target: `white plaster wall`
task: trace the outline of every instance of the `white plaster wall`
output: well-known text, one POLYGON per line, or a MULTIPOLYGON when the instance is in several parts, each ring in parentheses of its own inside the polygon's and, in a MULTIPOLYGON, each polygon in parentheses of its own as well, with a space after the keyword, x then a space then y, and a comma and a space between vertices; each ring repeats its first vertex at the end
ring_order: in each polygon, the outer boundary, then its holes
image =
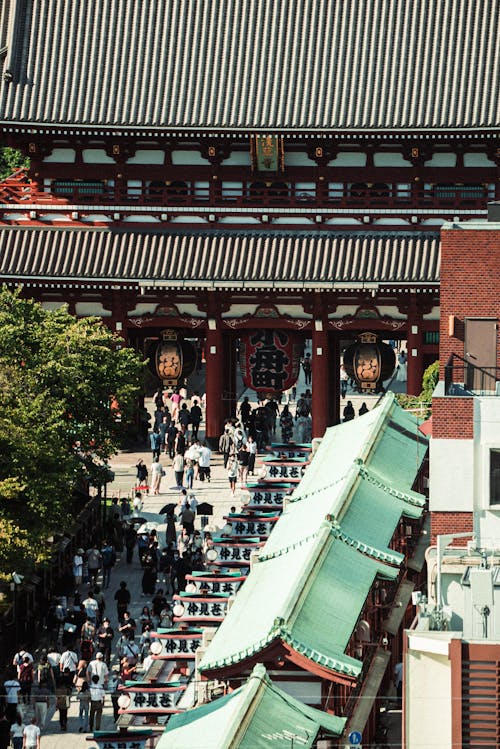
POLYGON ((223 312, 221 315, 222 318, 241 317, 248 314, 252 316, 257 308, 256 304, 247 305, 243 304, 232 304, 228 312, 223 312))
POLYGON ((438 152, 433 154, 433 157, 425 162, 425 166, 440 167, 452 167, 456 165, 456 154, 450 151, 451 152, 438 152))
POLYGON ((62 301, 43 301, 41 304, 42 308, 46 310, 55 310, 59 309, 65 305, 66 303, 62 301))
POLYGON ((156 149, 151 150, 147 149, 138 149, 133 157, 129 158, 126 163, 129 164, 153 164, 162 165, 164 162, 164 151, 156 149))
POLYGON ((82 159, 84 163, 111 164, 115 163, 114 159, 108 155, 104 149, 83 149, 82 154, 82 159))
POLYGON ((155 303, 137 303, 134 310, 130 310, 126 313, 128 317, 135 317, 148 314, 152 314, 155 310, 158 305, 155 303))
POLYGON ((411 167, 412 165, 410 161, 406 160, 400 152, 376 152, 374 155, 374 165, 378 167, 411 167))
POLYGON ((282 315, 288 316, 292 318, 306 318, 311 319, 313 315, 305 313, 301 305, 292 305, 280 304, 276 305, 279 311, 282 315))
POLYGON ((474 494, 474 451, 473 440, 457 439, 438 439, 432 438, 430 442, 430 511, 472 511, 474 494))
POLYGON ((440 318, 440 307, 436 306, 437 307, 433 307, 430 313, 423 315, 423 319, 428 320, 439 320, 440 318))
POLYGON ((199 152, 195 150, 174 150, 172 153, 172 165, 206 165, 210 163, 207 159, 203 158, 199 152))
POLYGON ((75 306, 75 312, 77 316, 88 316, 111 317, 112 314, 110 310, 106 310, 101 303, 97 302, 77 302, 75 306))
POLYGON ((372 223, 378 225, 390 225, 409 226, 410 222, 406 220, 396 217, 388 217, 386 218, 377 219, 372 223))
POLYGON ((406 749, 430 749, 434 747, 441 749, 452 749, 451 740, 451 665, 447 655, 425 652, 410 648, 406 657, 406 749))
POLYGON ((45 157, 43 160, 44 163, 74 163, 76 158, 76 152, 74 149, 62 148, 54 148, 51 154, 45 157))
POLYGON ((223 164, 225 166, 237 165, 238 166, 251 166, 250 150, 246 151, 236 151, 232 152, 228 159, 224 159, 223 164))
POLYGON ((496 166, 495 162, 489 159, 486 153, 476 152, 469 152, 464 154, 464 167, 494 167, 496 166))
MULTIPOLYGON (((337 157, 329 162, 329 166, 341 167, 348 166, 366 166, 366 162, 367 158, 365 153, 359 152, 344 152, 340 151, 337 155, 337 157)), ((360 181, 364 181, 361 178, 360 181)))
POLYGON ((205 313, 201 312, 198 308, 196 304, 176 304, 180 314, 183 315, 195 317, 199 318, 203 318, 206 316, 205 313))
POLYGON ((309 158, 306 152, 291 152, 285 151, 285 162, 287 166, 308 166, 315 165, 316 162, 312 159, 309 158))

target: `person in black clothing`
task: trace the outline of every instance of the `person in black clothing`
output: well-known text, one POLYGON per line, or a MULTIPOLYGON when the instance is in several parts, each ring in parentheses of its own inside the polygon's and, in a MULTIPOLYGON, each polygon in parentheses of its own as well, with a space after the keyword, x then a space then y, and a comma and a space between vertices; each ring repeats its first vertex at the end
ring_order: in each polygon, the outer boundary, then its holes
POLYGON ((164 405, 163 398, 163 391, 161 387, 159 387, 156 392, 153 398, 155 405, 157 410, 160 410, 163 406, 164 405))
POLYGON ((368 408, 365 402, 363 402, 359 410, 359 416, 361 416, 368 412, 369 409, 368 408))
POLYGON ((167 600, 163 592, 163 588, 159 588, 152 600, 152 612, 153 616, 160 617, 161 611, 165 608, 167 604, 167 600))
POLYGON ((192 439, 194 440, 198 439, 198 432, 202 417, 202 411, 196 399, 194 399, 193 404, 190 411, 190 416, 192 428, 192 439))
POLYGON ((119 621, 122 621, 125 612, 126 612, 131 599, 130 591, 127 588, 127 584, 125 581, 121 581, 119 589, 115 593, 114 598, 117 603, 117 614, 119 621))
MULTIPOLYGON (((167 445, 169 457, 173 459, 175 452, 175 443, 177 435, 177 429, 172 421, 168 426, 167 433, 167 445)), ((164 451, 167 452, 167 449, 164 451)))
POLYGON ((354 419, 355 415, 355 412, 351 401, 349 400, 346 405, 343 412, 344 422, 346 422, 354 419))
POLYGON ((307 385, 311 384, 311 358, 309 353, 307 353, 304 358, 302 362, 302 367, 304 372, 305 380, 305 384, 307 385))
POLYGON ((188 427, 191 422, 191 415, 186 403, 183 403, 180 411, 178 417, 178 421, 181 426, 182 434, 185 435, 188 430, 188 427))
POLYGON ((97 640, 99 649, 103 654, 105 661, 109 668, 111 656, 112 643, 114 636, 114 631, 110 624, 109 620, 106 616, 97 631, 97 640))
POLYGON ((7 749, 10 745, 10 722, 7 718, 3 710, 0 716, 0 749, 7 749))
POLYGON ((247 429, 249 417, 252 410, 249 400, 248 396, 246 396, 240 406, 239 412, 243 426, 247 429))
POLYGON ((140 459, 136 465, 136 473, 139 484, 147 482, 148 476, 148 470, 142 459, 140 459))

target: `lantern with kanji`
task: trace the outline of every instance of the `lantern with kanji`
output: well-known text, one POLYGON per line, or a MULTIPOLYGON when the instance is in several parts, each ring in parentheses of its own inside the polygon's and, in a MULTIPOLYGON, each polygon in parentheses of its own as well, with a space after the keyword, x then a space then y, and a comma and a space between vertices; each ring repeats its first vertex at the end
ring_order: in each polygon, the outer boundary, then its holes
POLYGON ((256 391, 261 399, 268 397, 277 397, 296 383, 299 374, 300 360, 303 350, 303 343, 296 333, 283 330, 263 329, 256 331, 251 331, 242 337, 240 344, 240 366, 244 383, 248 387, 256 391))
POLYGON ((183 339, 175 330, 167 329, 162 332, 160 341, 151 345, 149 351, 149 358, 150 366, 154 374, 162 380, 164 386, 176 386, 184 381, 194 370, 196 363, 196 350, 192 343, 183 339))
POLYGON ((383 390, 383 381, 388 379, 394 371, 396 363, 396 358, 392 347, 379 340, 376 334, 367 332, 359 335, 358 340, 344 351, 343 360, 345 369, 349 377, 355 380, 359 392, 379 392, 383 390))

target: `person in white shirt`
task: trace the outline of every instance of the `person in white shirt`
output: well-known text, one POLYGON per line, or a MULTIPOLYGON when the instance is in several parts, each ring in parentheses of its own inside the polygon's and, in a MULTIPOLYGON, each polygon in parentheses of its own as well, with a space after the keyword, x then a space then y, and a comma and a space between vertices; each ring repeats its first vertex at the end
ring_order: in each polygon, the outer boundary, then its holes
POLYGON ((89 728, 91 733, 94 729, 94 720, 96 732, 100 730, 101 719, 102 715, 105 696, 105 691, 103 686, 99 684, 99 677, 96 673, 92 678, 90 689, 90 696, 91 700, 90 705, 89 728))
POLYGON ((83 564, 85 552, 81 547, 76 552, 73 558, 73 566, 72 571, 73 573, 75 586, 78 588, 79 585, 81 585, 83 577, 83 564))
POLYGON ((39 749, 40 745, 40 729, 37 725, 37 719, 33 717, 30 724, 24 727, 23 736, 24 741, 23 745, 23 749, 39 749))
POLYGON ((7 679, 4 683, 6 707, 6 715, 12 724, 16 719, 17 707, 18 709, 19 694, 21 687, 19 682, 15 676, 14 670, 12 669, 13 673, 11 674, 11 678, 7 679))
POLYGON ((94 624, 96 623, 99 609, 99 605, 97 601, 93 596, 93 594, 89 589, 88 597, 82 602, 85 609, 85 613, 88 619, 94 624))
POLYGON ((66 668, 68 668, 73 679, 75 675, 78 663, 78 657, 76 653, 68 648, 68 649, 63 652, 60 659, 59 664, 60 673, 63 674, 66 668))
POLYGON ((103 654, 101 652, 97 652, 94 660, 90 661, 87 670, 87 676, 88 680, 93 682, 93 678, 96 674, 98 677, 98 684, 102 686, 106 686, 109 675, 109 670, 103 658, 103 654))
POLYGON ((200 449, 199 466, 199 478, 201 482, 205 479, 210 483, 211 474, 210 469, 211 451, 205 441, 200 449))

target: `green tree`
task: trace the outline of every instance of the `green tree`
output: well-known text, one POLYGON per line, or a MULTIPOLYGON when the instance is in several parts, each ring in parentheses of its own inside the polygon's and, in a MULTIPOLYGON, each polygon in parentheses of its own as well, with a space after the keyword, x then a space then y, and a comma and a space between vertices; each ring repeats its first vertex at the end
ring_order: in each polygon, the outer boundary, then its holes
POLYGON ((24 156, 19 150, 8 147, 0 147, 0 179, 7 177, 15 171, 22 167, 29 168, 30 163, 29 158, 24 156))
POLYGON ((47 538, 54 533, 72 529, 72 489, 81 477, 96 481, 106 469, 105 461, 119 449, 122 436, 133 418, 144 365, 132 349, 119 347, 120 341, 96 318, 77 319, 64 308, 50 312, 34 301, 22 298, 19 292, 12 293, 4 288, 0 292, 0 574, 11 572, 14 561, 17 569, 45 558, 47 538), (25 552, 28 538, 30 553, 25 552))
POLYGON ((410 409, 424 409, 420 414, 426 418, 431 414, 432 396, 439 379, 439 359, 432 364, 427 367, 424 373, 422 383, 422 390, 419 396, 414 396, 403 394, 397 394, 396 397, 399 403, 403 408, 410 409))

